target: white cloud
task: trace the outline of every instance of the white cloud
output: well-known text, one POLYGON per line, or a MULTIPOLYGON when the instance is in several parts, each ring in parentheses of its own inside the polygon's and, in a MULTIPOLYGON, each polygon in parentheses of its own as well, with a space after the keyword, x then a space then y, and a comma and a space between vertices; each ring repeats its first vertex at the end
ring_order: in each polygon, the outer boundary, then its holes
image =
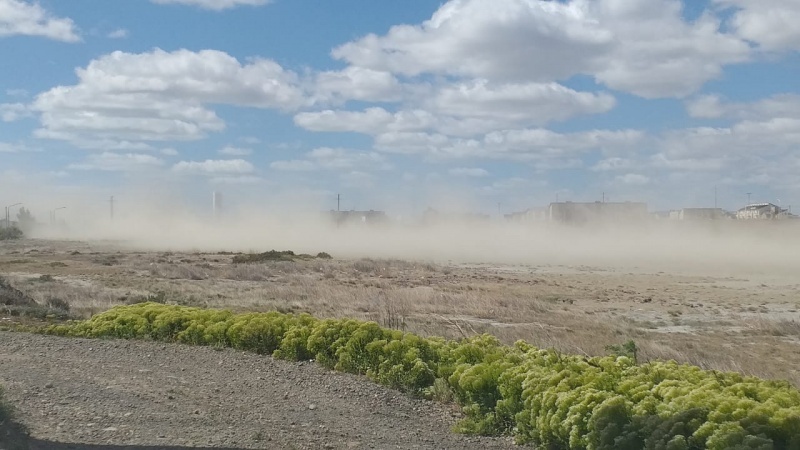
POLYGON ((631 160, 626 158, 612 157, 598 161, 591 169, 593 171, 603 172, 612 171, 628 170, 633 167, 635 163, 631 160))
POLYGON ((325 71, 316 75, 314 87, 316 101, 324 103, 341 103, 348 100, 375 101, 401 101, 404 88, 394 75, 388 72, 351 66, 341 71, 325 71))
POLYGON ((20 143, 12 143, 4 142, 0 141, 0 153, 16 153, 36 151, 41 151, 38 149, 32 148, 20 143))
POLYGON ((254 172, 255 168, 250 162, 240 159, 235 159, 231 160, 216 160, 194 161, 182 161, 175 164, 171 169, 175 172, 190 174, 215 175, 250 174, 254 172))
POLYGON ((721 32, 719 21, 709 13, 690 23, 683 19, 680 0, 643 0, 626 2, 611 0, 553 2, 541 0, 451 0, 443 5, 430 19, 417 26, 406 25, 394 26, 385 36, 369 35, 334 49, 332 55, 355 66, 411 76, 428 73, 485 78, 495 81, 531 82, 548 82, 586 73, 609 87, 647 97, 684 96, 697 90, 707 81, 720 75, 722 65, 746 61, 750 52, 749 46, 737 37, 721 32))
POLYGON ((163 165, 163 161, 156 157, 148 154, 103 152, 105 153, 88 155, 84 161, 80 163, 70 164, 67 168, 73 170, 90 170, 113 171, 133 171, 156 167, 163 165))
POLYGON ((77 42, 81 40, 77 29, 73 21, 68 18, 59 18, 54 16, 37 3, 33 3, 20 0, 0 0, 0 37, 19 35, 44 37, 65 42, 77 42))
POLYGON ((200 8, 217 11, 233 8, 240 6, 260 6, 268 3, 272 0, 150 0, 154 3, 159 4, 175 4, 200 7, 200 8))
POLYGON ((444 135, 418 132, 392 132, 379 135, 375 138, 375 148, 383 152, 405 154, 417 154, 429 159, 440 160, 454 160, 468 158, 479 158, 526 162, 539 171, 569 168, 579 168, 583 166, 582 157, 591 152, 600 152, 609 156, 617 154, 635 152, 636 146, 646 139, 646 134, 632 130, 595 130, 573 133, 559 133, 544 129, 519 129, 491 132, 478 139, 466 139, 450 137, 444 135))
POLYGON ((321 147, 308 152, 303 159, 275 161, 270 164, 271 169, 286 171, 303 171, 326 170, 343 172, 352 171, 381 170, 388 170, 392 168, 386 157, 375 152, 360 152, 339 148, 321 147))
POLYGON ((107 34, 107 37, 113 39, 123 39, 128 37, 129 35, 129 30, 123 28, 119 28, 107 34))
POLYGON ((233 184, 237 185, 248 184, 256 184, 264 181, 261 177, 249 175, 242 175, 240 176, 232 176, 214 177, 210 179, 211 183, 216 184, 226 184, 230 185, 233 184))
POLYGON ((480 168, 453 168, 448 171, 449 174, 453 176, 468 177, 485 177, 489 175, 489 173, 487 170, 480 168))
POLYGON ((635 185, 639 186, 648 184, 650 182, 650 178, 641 174, 631 173, 626 174, 617 176, 615 179, 617 182, 628 185, 635 185))
POLYGON ((484 79, 448 84, 431 89, 427 98, 420 99, 415 108, 404 109, 393 113, 379 107, 368 108, 363 111, 329 110, 299 113, 294 117, 295 124, 311 131, 349 131, 375 135, 388 132, 417 131, 430 131, 459 136, 472 136, 497 130, 544 124, 567 119, 578 115, 602 113, 612 109, 616 102, 612 96, 604 93, 579 92, 565 87, 557 83, 492 83, 484 79))
POLYGON ((686 103, 687 111, 691 117, 700 118, 717 118, 758 119, 782 117, 800 118, 800 94, 788 93, 784 94, 777 94, 770 97, 749 103, 735 102, 728 102, 718 95, 706 95, 691 100, 686 103))
POLYGON ((4 122, 12 122, 24 118, 31 116, 31 112, 28 106, 24 104, 20 103, 7 103, 5 104, 0 104, 0 119, 4 122))
POLYGON ((86 68, 76 70, 80 82, 73 86, 58 86, 37 96, 31 109, 41 113, 42 128, 37 131, 39 137, 68 140, 117 139, 148 141, 187 140, 203 138, 208 132, 220 132, 226 125, 206 104, 223 104, 292 110, 304 103, 304 97, 295 74, 284 70, 275 61, 255 59, 244 65, 224 52, 209 50, 198 51, 180 50, 169 52, 156 49, 149 53, 134 54, 117 51, 92 61, 86 68))
POLYGON ((734 12, 730 22, 737 34, 743 38, 756 43, 763 49, 769 51, 796 51, 800 50, 800 8, 800 2, 789 0, 714 0, 717 4, 734 8, 734 12))
POLYGON ((167 156, 176 156, 180 153, 175 149, 170 147, 166 148, 164 148, 160 150, 160 154, 167 156))
POLYGON ((7 96, 14 97, 27 97, 29 94, 27 90, 23 89, 8 89, 5 91, 7 96))
POLYGON ((230 146, 230 145, 220 149, 219 153, 224 155, 231 156, 247 156, 253 153, 252 149, 230 146))

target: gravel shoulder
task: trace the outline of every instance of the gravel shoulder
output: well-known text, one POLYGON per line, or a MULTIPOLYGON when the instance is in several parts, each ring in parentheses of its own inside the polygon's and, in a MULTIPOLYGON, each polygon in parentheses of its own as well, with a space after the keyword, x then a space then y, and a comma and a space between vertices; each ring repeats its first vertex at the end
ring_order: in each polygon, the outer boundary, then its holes
POLYGON ((15 406, 19 420, 28 427, 32 435, 31 449, 55 448, 130 449, 184 448, 379 449, 494 449, 515 447, 510 439, 466 436, 450 432, 459 415, 454 407, 415 399, 375 384, 362 377, 329 371, 309 362, 289 362, 239 351, 141 341, 75 339, 0 331, 0 384, 5 385, 7 400, 15 406))

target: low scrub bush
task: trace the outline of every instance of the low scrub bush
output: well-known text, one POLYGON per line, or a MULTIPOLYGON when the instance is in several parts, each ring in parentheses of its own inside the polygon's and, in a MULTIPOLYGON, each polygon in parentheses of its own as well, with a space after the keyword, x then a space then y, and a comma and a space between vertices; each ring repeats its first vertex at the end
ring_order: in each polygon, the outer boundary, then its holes
POLYGON ((114 308, 87 321, 50 326, 45 332, 64 336, 140 338, 236 348, 293 360, 314 359, 325 367, 366 376, 378 383, 418 395, 451 400, 462 405, 466 418, 457 427, 459 431, 489 435, 513 434, 518 441, 549 449, 654 449, 800 449, 800 392, 786 383, 702 369, 673 362, 635 363, 635 344, 629 343, 611 349, 615 355, 590 358, 540 349, 521 341, 512 346, 502 345, 494 336, 484 335, 456 341, 423 337, 381 327, 375 323, 348 319, 322 320, 303 314, 260 313, 238 314, 222 311, 149 303, 114 308))
POLYGON ((288 262, 303 261, 318 259, 332 259, 331 255, 324 252, 320 252, 315 256, 307 254, 296 254, 291 250, 283 251, 271 250, 266 252, 235 255, 232 260, 232 264, 241 264, 267 262, 280 261, 288 262))

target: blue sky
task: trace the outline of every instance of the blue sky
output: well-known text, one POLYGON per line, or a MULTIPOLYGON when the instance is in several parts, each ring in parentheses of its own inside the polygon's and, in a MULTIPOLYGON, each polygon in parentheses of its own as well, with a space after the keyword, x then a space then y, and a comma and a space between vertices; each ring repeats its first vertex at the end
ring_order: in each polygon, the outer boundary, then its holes
POLYGON ((0 204, 21 201, 44 210, 66 201, 99 204, 108 196, 134 191, 178 200, 191 207, 206 208, 211 190, 222 190, 231 204, 301 202, 314 209, 335 207, 336 194, 341 192, 344 207, 414 214, 429 206, 441 209, 510 212, 562 200, 647 201, 651 210, 713 205, 715 185, 720 206, 735 209, 752 200, 800 204, 800 3, 780 0, 717 0, 684 2, 669 0, 498 0, 406 1, 216 0, 39 0, 0 0, 0 204))

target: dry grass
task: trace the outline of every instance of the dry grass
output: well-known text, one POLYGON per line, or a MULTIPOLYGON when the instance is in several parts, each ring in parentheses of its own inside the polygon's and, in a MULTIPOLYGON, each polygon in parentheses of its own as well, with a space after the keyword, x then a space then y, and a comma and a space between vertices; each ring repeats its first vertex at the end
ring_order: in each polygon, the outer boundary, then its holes
POLYGON ((85 317, 117 305, 158 297, 177 304, 258 311, 307 312, 320 317, 351 317, 377 321, 380 325, 425 334, 456 338, 490 332, 509 344, 521 338, 539 346, 586 355, 606 354, 606 346, 633 340, 638 344, 640 360, 673 359, 711 369, 732 370, 768 378, 786 379, 800 387, 800 313, 792 303, 793 286, 766 287, 752 282, 742 289, 743 280, 603 271, 589 268, 444 266, 421 262, 375 259, 341 260, 271 261, 254 264, 232 264, 232 254, 103 252, 55 248, 34 253, 0 255, 0 269, 15 286, 43 305, 53 299, 67 301, 73 313, 85 317))

